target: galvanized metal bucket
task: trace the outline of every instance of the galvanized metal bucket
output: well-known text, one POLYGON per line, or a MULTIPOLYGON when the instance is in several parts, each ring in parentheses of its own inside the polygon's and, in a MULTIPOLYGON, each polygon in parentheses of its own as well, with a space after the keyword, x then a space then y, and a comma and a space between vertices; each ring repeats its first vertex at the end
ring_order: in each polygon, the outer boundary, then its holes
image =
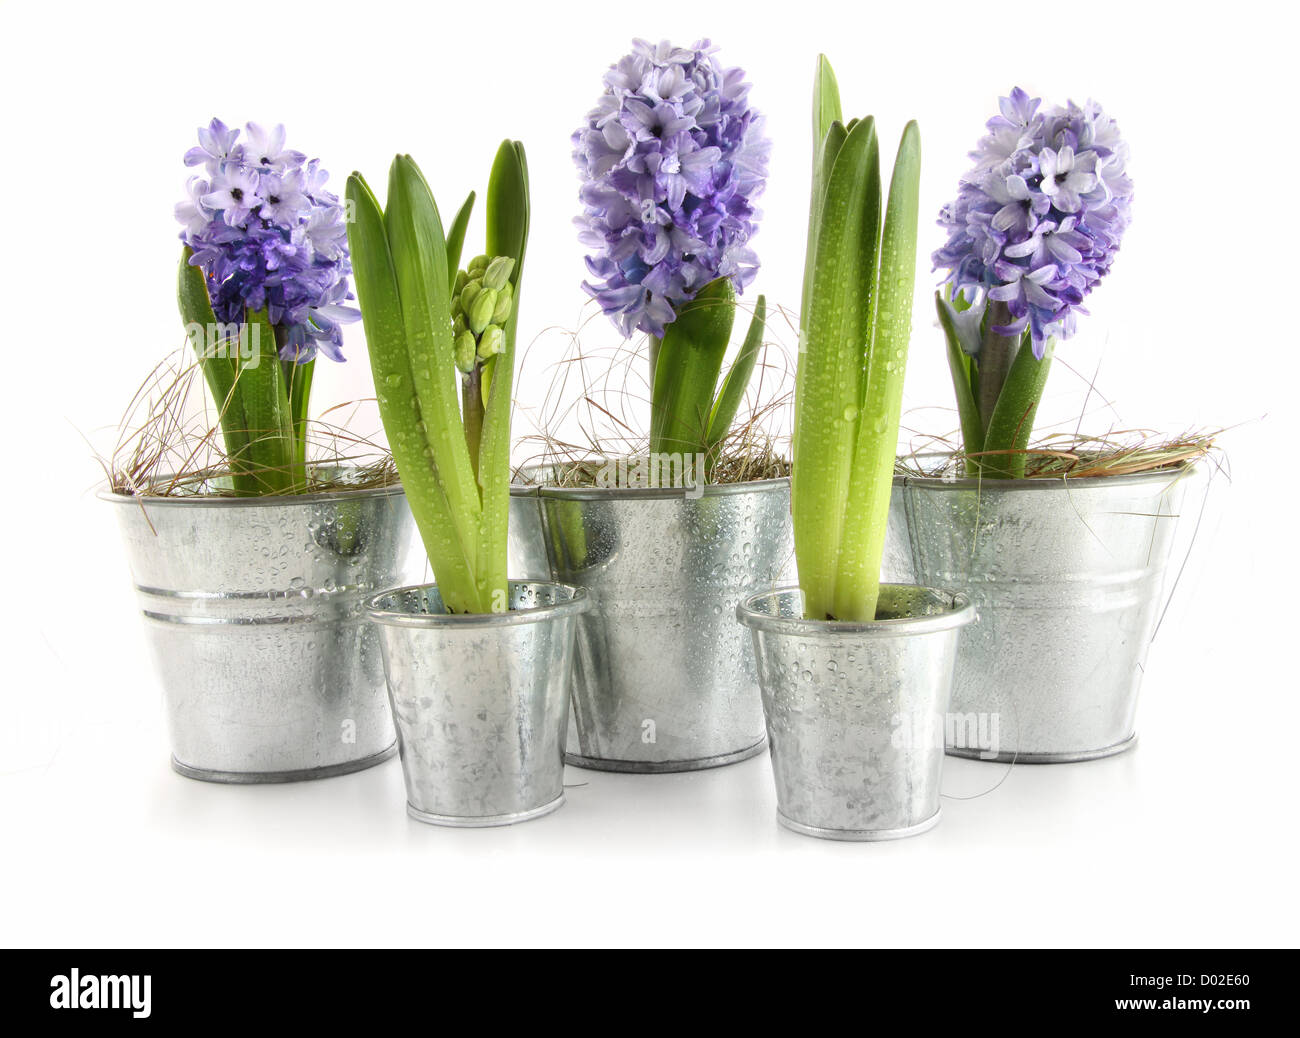
POLYGON ((363 601, 379 589, 420 580, 425 562, 401 486, 281 497, 241 498, 205 495, 154 497, 101 493, 115 508, 162 685, 174 770, 187 777, 226 783, 265 783, 329 777, 367 768, 392 756, 396 749, 377 636, 365 616, 363 601))
POLYGON ((781 825, 801 834, 840 841, 880 841, 921 834, 939 822, 945 722, 961 628, 975 618, 966 595, 922 587, 883 584, 876 620, 867 624, 804 619, 804 598, 797 586, 752 595, 736 608, 737 619, 751 630, 765 714, 781 825))
POLYGON ((543 525, 538 485, 512 485, 509 507, 508 544, 508 571, 511 579, 546 582, 552 580, 543 525))
POLYGON ((1026 763, 1055 763, 1094 759, 1122 752, 1135 744, 1134 721, 1146 652, 1157 623, 1166 566, 1189 470, 1181 469, 1122 476, 1060 480, 951 480, 905 477, 896 478, 890 520, 891 558, 907 560, 917 582, 967 590, 980 618, 962 639, 952 704, 956 720, 947 752, 958 756, 1026 763))
POLYGON ((580 621, 567 761, 577 766, 610 771, 652 773, 698 770, 729 764, 760 754, 766 743, 755 667, 744 632, 732 621, 734 607, 747 592, 779 584, 793 561, 789 480, 778 479, 695 489, 518 488, 512 504, 512 574, 536 565, 536 545, 545 545, 551 579, 588 589, 594 606, 580 621), (524 530, 530 494, 536 498, 532 532, 524 530))
POLYGON ((447 614, 436 586, 408 587, 385 592, 370 599, 370 615, 380 633, 388 689, 398 732, 410 816, 426 823, 458 827, 500 826, 542 817, 563 805, 563 757, 576 623, 591 604, 584 590, 552 583, 509 581, 510 611, 498 614, 447 614))

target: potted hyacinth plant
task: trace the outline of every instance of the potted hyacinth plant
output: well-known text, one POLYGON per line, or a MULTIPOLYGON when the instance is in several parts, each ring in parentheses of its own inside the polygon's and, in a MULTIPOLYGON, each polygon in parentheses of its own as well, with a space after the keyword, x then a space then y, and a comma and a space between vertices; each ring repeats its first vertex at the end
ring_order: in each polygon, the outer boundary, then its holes
POLYGON ((932 257, 946 277, 935 298, 958 405, 963 451, 937 459, 929 472, 898 477, 893 537, 899 557, 920 582, 969 589, 980 619, 963 640, 954 695, 949 751, 960 755, 1031 762, 1073 761, 1116 754, 1133 745, 1136 699, 1145 653, 1156 623, 1163 578, 1188 467, 1186 450, 1096 449, 1085 439, 1032 444, 1035 421, 1057 343, 1073 334, 1087 297, 1110 272, 1130 218, 1133 188, 1128 172, 1128 148, 1115 122, 1095 103, 1047 106, 1018 87, 1001 100, 954 199, 939 215, 948 240, 932 257))
POLYGON ((287 147, 284 128, 248 124, 243 133, 213 118, 184 160, 198 169, 175 213, 183 228, 177 295, 187 337, 217 418, 182 454, 198 459, 210 443, 219 445, 217 461, 193 471, 157 471, 146 465, 115 473, 107 499, 114 502, 161 676, 175 769, 188 777, 225 782, 263 782, 322 777, 362 769, 389 757, 396 750, 375 637, 361 605, 369 592, 419 574, 409 513, 396 482, 309 457, 310 394, 317 355, 342 362, 342 325, 357 318, 349 290, 350 267, 343 205, 326 187, 328 175, 319 161, 287 147))
POLYGON ((583 286, 623 336, 645 335, 650 404, 648 444, 640 457, 602 458, 581 470, 590 476, 516 490, 516 501, 530 503, 536 534, 519 542, 543 544, 551 578, 587 588, 595 604, 582 621, 567 760, 582 767, 631 772, 685 771, 723 765, 756 755, 765 742, 753 663, 728 613, 745 590, 778 577, 791 552, 787 478, 721 483, 718 464, 754 373, 767 311, 760 295, 733 361, 726 364, 740 294, 752 283, 759 264, 750 244, 759 222, 755 202, 764 187, 769 146, 743 70, 723 65, 708 40, 686 47, 640 41, 604 75, 604 91, 573 140, 583 210, 577 221, 590 276, 583 286))
POLYGON ((911 320, 918 218, 920 139, 915 121, 903 131, 887 193, 881 183, 879 142, 874 118, 842 120, 838 89, 829 61, 819 58, 813 104, 814 160, 796 391, 792 503, 799 586, 757 592, 737 606, 736 616, 752 633, 782 825, 804 835, 840 840, 883 840, 923 833, 938 821, 942 746, 923 735, 946 712, 960 628, 974 617, 966 596, 928 587, 880 583, 911 320))
POLYGON ((543 816, 563 804, 563 757, 575 619, 588 605, 582 589, 544 582, 507 580, 511 406, 519 293, 529 224, 528 174, 522 144, 506 140, 495 157, 487 192, 486 252, 457 270, 475 198, 472 192, 446 230, 425 177, 410 156, 398 155, 392 165, 383 209, 359 172, 351 174, 346 193, 356 217, 348 229, 381 416, 436 582, 386 591, 370 600, 370 615, 378 627, 406 782, 409 815, 426 823, 470 827, 503 825, 543 816))

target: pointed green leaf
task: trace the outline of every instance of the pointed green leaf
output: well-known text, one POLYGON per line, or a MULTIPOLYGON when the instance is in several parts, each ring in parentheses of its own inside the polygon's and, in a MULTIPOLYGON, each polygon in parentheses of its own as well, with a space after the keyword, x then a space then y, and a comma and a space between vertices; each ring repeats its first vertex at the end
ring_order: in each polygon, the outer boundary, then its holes
MULTIPOLYGON (((1024 452, 1027 447, 1050 368, 1055 342, 1049 338, 1041 360, 1034 356, 1029 333, 1026 332, 1015 359, 1012 363, 992 415, 982 449, 987 452, 1006 451, 1024 452)), ((988 478, 1024 478, 1028 457, 1023 453, 1009 454, 987 454, 980 459, 981 474, 988 478)))
POLYGON ((232 339, 224 343, 216 343, 217 320, 212 310, 205 277, 200 269, 189 263, 194 251, 184 245, 178 273, 178 305, 187 333, 214 402, 228 461, 231 466, 234 490, 241 495, 258 494, 258 485, 244 469, 247 462, 248 426, 238 388, 235 383, 238 342, 232 339), (225 348, 213 350, 219 345, 225 348))
POLYGON ((807 309, 816 252, 816 238, 821 222, 821 207, 835 158, 847 135, 848 129, 843 124, 838 84, 829 61, 823 53, 818 58, 813 101, 813 150, 812 181, 805 264, 805 274, 801 298, 801 313, 807 309))
POLYGON ((411 156, 398 155, 392 164, 384 220, 401 303, 405 342, 428 445, 432 451, 439 483, 446 497, 457 537, 464 546, 477 543, 482 506, 461 422, 450 312, 450 284, 442 225, 435 201, 421 172, 411 156))
POLYGON ((293 428, 274 329, 265 310, 255 312, 246 309, 244 323, 247 327, 246 358, 243 350, 237 353, 236 383, 243 403, 249 438, 248 455, 251 472, 258 484, 260 494, 287 494, 294 486, 294 462, 295 456, 293 428))
POLYGON ((475 192, 471 191, 452 221, 446 236, 446 249, 449 278, 449 285, 454 285, 455 278, 459 269, 463 246, 476 196, 475 192))
POLYGON ((746 337, 736 358, 724 379, 711 413, 705 446, 710 466, 716 461, 715 450, 729 433, 752 377, 762 343, 766 319, 766 304, 764 295, 759 295, 746 337))
POLYGON ((419 401, 406 344, 402 304, 382 213, 370 189, 358 172, 351 175, 347 183, 347 198, 355 215, 347 230, 354 275, 381 418, 414 517, 446 606, 453 612, 477 612, 477 594, 463 546, 456 536, 448 503, 440 485, 419 401))
POLYGON ((854 126, 837 154, 822 207, 808 305, 801 317, 801 352, 797 374, 792 479, 792 508, 799 576, 808 616, 820 619, 834 614, 836 571, 844 530, 845 512, 858 429, 864 371, 864 349, 871 332, 869 324, 877 265, 881 211, 879 151, 874 122, 870 117, 854 126))
POLYGON ((947 345, 947 355, 957 403, 965 453, 967 454, 967 475, 977 475, 978 459, 969 456, 977 454, 983 449, 983 429, 971 382, 973 364, 962 345, 947 304, 940 293, 935 292, 936 307, 947 345))
POLYGON ((299 485, 306 485, 306 454, 310 393, 314 374, 315 358, 302 363, 292 361, 284 362, 289 408, 295 443, 295 482, 299 485))
POLYGON ((902 395, 912 316, 919 212, 920 140, 918 125, 913 121, 905 127, 894 165, 881 241, 878 282, 872 314, 874 328, 866 361, 866 375, 851 486, 844 515, 845 530, 836 574, 835 617, 846 620, 871 621, 875 618, 901 413, 902 395))
POLYGON ((667 325, 660 348, 652 397, 650 453, 696 454, 704 451, 718 378, 729 341, 735 313, 735 292, 729 278, 718 278, 702 288, 692 300, 679 308, 676 320, 667 325))
POLYGON ((515 262, 509 278, 515 304, 504 328, 504 348, 490 360, 491 372, 484 371, 486 400, 479 459, 479 476, 483 505, 478 557, 480 586, 490 601, 506 609, 510 460, 510 427, 521 282, 530 223, 530 201, 528 171, 523 144, 508 140, 500 145, 489 176, 486 239, 488 255, 512 257, 515 262))

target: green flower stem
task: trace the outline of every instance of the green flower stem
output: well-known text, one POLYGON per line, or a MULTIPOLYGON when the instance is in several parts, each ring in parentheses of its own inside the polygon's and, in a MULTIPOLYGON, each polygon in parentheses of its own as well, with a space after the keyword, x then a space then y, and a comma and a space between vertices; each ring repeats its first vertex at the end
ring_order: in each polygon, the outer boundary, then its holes
POLYGON ((265 311, 245 311, 244 325, 248 328, 248 358, 238 352, 236 380, 242 400, 249 437, 248 456, 252 473, 257 481, 259 493, 265 495, 286 494, 294 489, 295 436, 286 387, 274 330, 265 311))
POLYGON ((1034 356, 1027 331, 997 400, 983 444, 984 453, 980 460, 980 471, 985 478, 1024 478, 1028 458, 1026 451, 1050 367, 1055 345, 1054 340, 1048 339, 1042 360, 1034 356))
POLYGON ((990 301, 985 319, 985 330, 977 361, 978 369, 978 381, 974 388, 982 425, 986 436, 1000 395, 1008 375, 1020 350, 1022 335, 1003 336, 993 332, 992 327, 1008 325, 1013 321, 1006 303, 990 301))
POLYGON ((461 399, 462 415, 466 441, 476 479, 479 478, 479 467, 482 433, 484 418, 483 367, 476 366, 474 371, 462 377, 461 399))
POLYGON ((657 366, 662 344, 662 339, 656 336, 650 335, 648 349, 648 362, 649 384, 652 394, 657 374, 657 366))
POLYGON ((233 489, 241 496, 253 496, 259 492, 258 482, 250 470, 248 425, 239 388, 236 384, 238 341, 230 341, 214 344, 209 341, 208 332, 217 328, 217 320, 212 310, 203 272, 189 263, 193 252, 187 245, 183 248, 178 275, 178 303, 182 318, 192 334, 191 343, 216 408, 226 454, 230 465, 233 489))

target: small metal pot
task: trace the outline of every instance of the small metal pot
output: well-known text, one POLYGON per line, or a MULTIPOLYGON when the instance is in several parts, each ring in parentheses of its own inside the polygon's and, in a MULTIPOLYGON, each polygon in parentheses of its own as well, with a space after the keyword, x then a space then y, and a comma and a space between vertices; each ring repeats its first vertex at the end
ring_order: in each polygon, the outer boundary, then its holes
POLYGON ((363 601, 379 589, 420 580, 425 562, 401 486, 291 496, 243 498, 204 495, 157 497, 101 493, 115 508, 163 688, 174 770, 190 778, 226 783, 265 783, 329 777, 363 769, 389 758, 396 750, 377 637, 364 614, 363 601))
POLYGON ((781 825, 801 834, 840 841, 880 841, 918 835, 939 822, 944 727, 961 628, 975 618, 967 596, 923 587, 883 584, 875 622, 857 623, 805 619, 803 594, 796 586, 752 595, 736 608, 737 619, 751 630, 765 714, 781 825))
POLYGON ((747 592, 779 583, 793 560, 789 480, 778 479, 692 489, 517 488, 512 503, 512 574, 537 565, 537 545, 545 545, 551 578, 589 590, 593 609, 580 619, 567 762, 599 770, 644 773, 692 771, 733 763, 760 754, 766 743, 754 663, 744 633, 732 621, 733 608, 747 592), (531 495, 539 508, 532 514, 526 508, 531 495), (530 533, 521 525, 531 517, 535 525, 530 533))
POLYGON ((978 611, 979 621, 963 636, 955 682, 948 752, 957 756, 1026 763, 1053 763, 1086 760, 1120 753, 1135 744, 1134 721, 1144 659, 1157 622, 1165 573, 1188 469, 1099 478, 982 480, 899 477, 895 481, 887 557, 907 560, 917 582, 966 589, 978 611))
POLYGON ((576 622, 591 603, 583 590, 553 583, 509 581, 510 611, 498 614, 447 614, 435 585, 389 590, 369 600, 370 616, 380 632, 388 689, 398 732, 410 816, 423 822, 456 827, 500 826, 542 817, 563 805, 563 756, 576 622))

